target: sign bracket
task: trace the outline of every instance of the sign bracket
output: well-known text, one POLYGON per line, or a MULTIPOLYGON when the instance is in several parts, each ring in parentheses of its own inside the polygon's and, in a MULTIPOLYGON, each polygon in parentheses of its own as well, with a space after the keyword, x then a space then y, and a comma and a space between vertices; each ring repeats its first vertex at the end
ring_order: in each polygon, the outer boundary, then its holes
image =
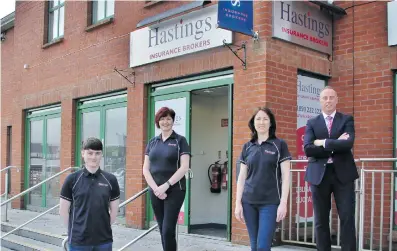
POLYGON ((129 82, 129 83, 133 85, 134 88, 135 86, 135 72, 133 71, 120 70, 115 67, 114 66, 114 71, 116 72, 129 82), (132 75, 133 77, 133 81, 132 83, 129 79, 132 75), (128 72, 128 74, 126 75, 122 75, 124 74, 120 72, 128 72))
POLYGON ((224 41, 223 39, 223 45, 229 48, 229 49, 242 63, 242 65, 244 68, 245 71, 247 68, 246 51, 246 42, 243 42, 241 46, 239 46, 231 44, 227 44, 225 39, 224 41), (244 52, 244 59, 240 58, 240 56, 236 53, 241 50, 245 51, 244 52), (232 47, 237 47, 237 49, 233 50, 232 47))

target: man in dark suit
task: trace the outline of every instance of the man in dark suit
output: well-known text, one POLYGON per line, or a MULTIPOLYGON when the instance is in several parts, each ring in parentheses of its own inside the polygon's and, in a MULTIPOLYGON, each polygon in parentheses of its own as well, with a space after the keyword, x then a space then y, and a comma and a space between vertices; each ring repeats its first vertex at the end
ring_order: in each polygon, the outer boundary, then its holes
POLYGON ((358 178, 358 174, 353 156, 351 150, 353 147, 355 137, 354 120, 352 116, 336 112, 336 107, 338 100, 336 91, 330 87, 325 87, 320 94, 320 100, 322 113, 307 122, 304 139, 304 149, 305 153, 308 158, 308 165, 306 171, 305 180, 310 183, 315 217, 316 243, 318 251, 331 251, 331 241, 329 223, 329 218, 331 206, 331 195, 333 192, 341 224, 341 251, 356 251, 355 222, 355 191, 354 180, 358 178))

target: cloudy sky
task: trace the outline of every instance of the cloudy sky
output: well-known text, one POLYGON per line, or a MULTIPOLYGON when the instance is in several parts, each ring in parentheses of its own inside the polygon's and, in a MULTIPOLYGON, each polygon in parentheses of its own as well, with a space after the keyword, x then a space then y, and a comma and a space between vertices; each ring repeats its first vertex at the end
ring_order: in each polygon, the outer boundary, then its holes
POLYGON ((7 15, 11 13, 15 10, 15 0, 0 0, 0 18, 2 18, 7 15))

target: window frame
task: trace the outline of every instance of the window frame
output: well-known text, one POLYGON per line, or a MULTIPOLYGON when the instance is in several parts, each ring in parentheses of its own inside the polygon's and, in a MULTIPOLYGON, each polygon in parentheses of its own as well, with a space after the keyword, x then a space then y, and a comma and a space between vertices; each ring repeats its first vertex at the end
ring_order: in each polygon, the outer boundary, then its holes
POLYGON ((109 19, 114 18, 115 12, 115 6, 116 0, 92 0, 90 4, 91 10, 91 17, 90 24, 93 25, 98 24, 104 21, 109 19), (95 16, 98 16, 98 8, 96 8, 97 4, 100 1, 104 2, 104 17, 101 19, 99 19, 95 20, 95 16), (113 14, 111 15, 107 15, 107 3, 110 1, 112 1, 114 6, 113 7, 113 14))
POLYGON ((48 22, 47 29, 47 42, 50 43, 53 41, 59 40, 59 39, 64 37, 64 35, 59 36, 60 26, 60 10, 63 6, 64 16, 63 14, 64 19, 63 22, 65 25, 65 0, 62 1, 62 4, 61 1, 62 0, 51 0, 48 2, 47 15, 47 24, 48 22), (50 25, 51 22, 50 19, 51 14, 55 12, 57 10, 58 10, 57 29, 57 36, 51 37, 50 36, 51 34, 50 29, 53 30, 53 26, 50 25), (51 6, 51 2, 55 3, 53 7, 49 7, 51 6))

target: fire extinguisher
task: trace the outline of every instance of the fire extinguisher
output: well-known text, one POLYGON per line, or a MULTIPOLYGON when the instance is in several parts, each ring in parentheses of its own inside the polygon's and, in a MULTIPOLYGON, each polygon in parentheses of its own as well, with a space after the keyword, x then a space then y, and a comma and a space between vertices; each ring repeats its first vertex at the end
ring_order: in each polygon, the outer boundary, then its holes
POLYGON ((227 188, 227 180, 228 176, 227 178, 228 173, 227 169, 228 165, 228 161, 225 161, 224 166, 223 164, 222 175, 222 181, 221 185, 222 189, 226 190, 227 188))
POLYGON ((210 165, 208 169, 208 174, 209 180, 211 185, 210 190, 213 193, 220 193, 221 191, 221 183, 222 173, 221 166, 219 163, 219 161, 218 161, 213 164, 210 165))

